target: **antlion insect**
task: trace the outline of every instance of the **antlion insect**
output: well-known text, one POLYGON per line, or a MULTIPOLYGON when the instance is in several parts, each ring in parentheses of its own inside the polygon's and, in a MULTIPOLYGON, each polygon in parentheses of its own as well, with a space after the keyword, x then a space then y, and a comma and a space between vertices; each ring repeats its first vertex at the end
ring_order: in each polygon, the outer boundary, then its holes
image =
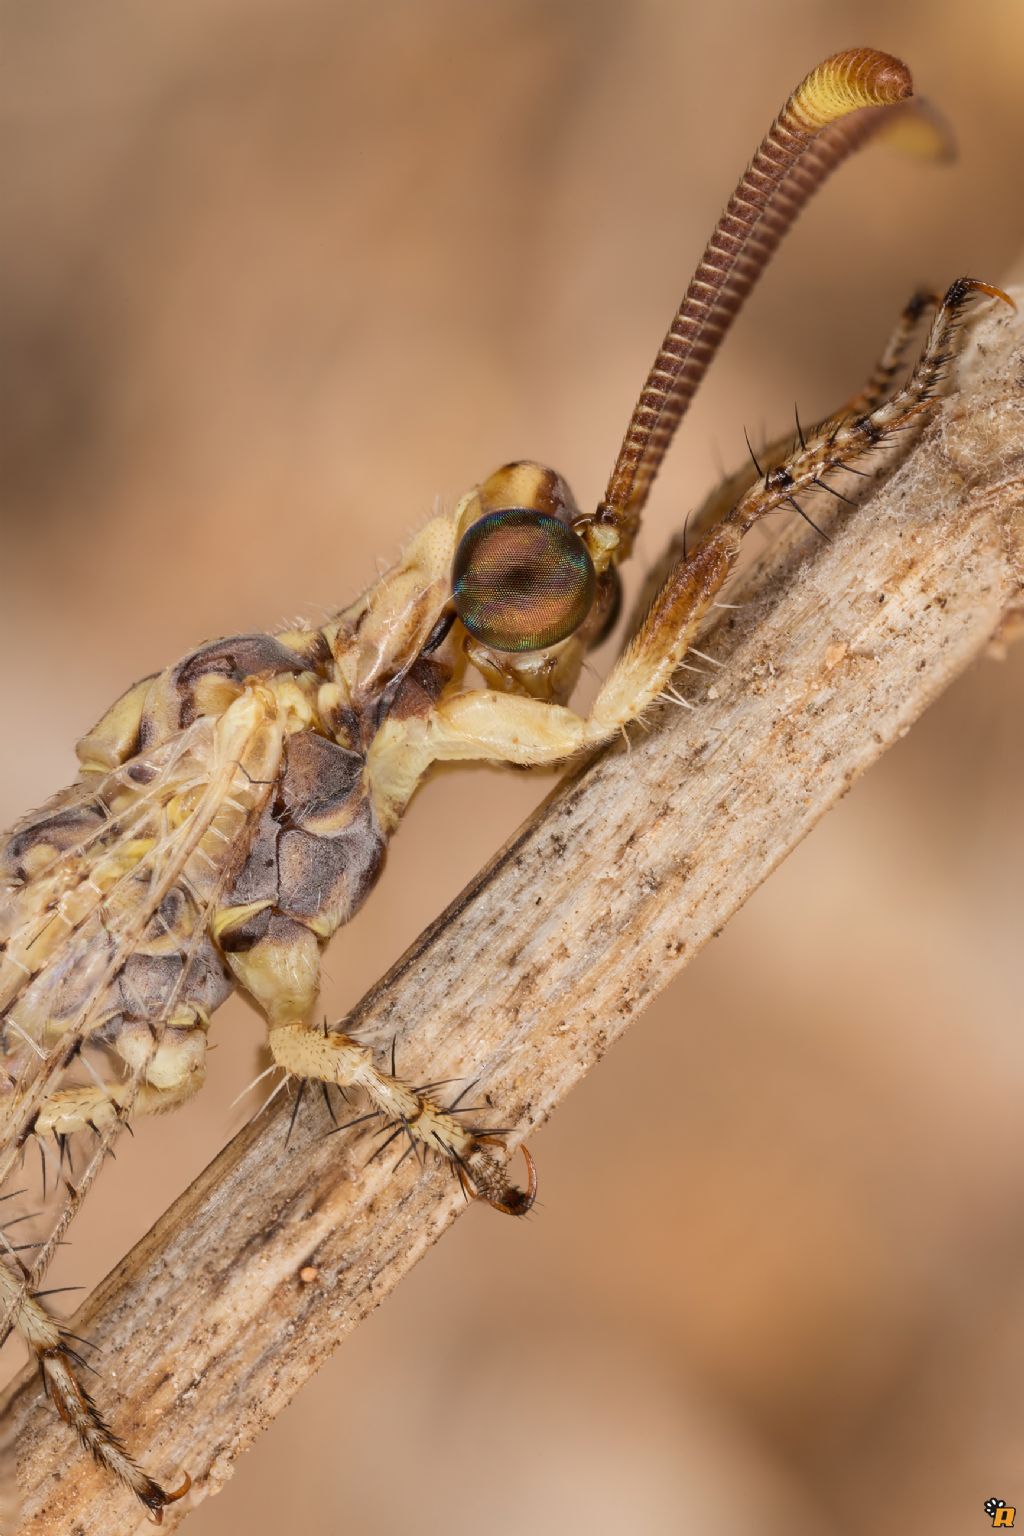
POLYGON ((100 1463, 124 1482, 156 1519, 190 1484, 166 1488, 138 1466, 82 1385, 73 1341, 36 1295, 50 1260, 128 1117, 177 1107, 202 1086, 209 1019, 237 984, 267 1016, 272 1059, 291 1078, 364 1091, 372 1112, 409 1145, 445 1159, 466 1188, 510 1215, 529 1210, 537 1184, 529 1154, 525 1189, 511 1181, 500 1135, 469 1124, 434 1089, 413 1087, 339 1027, 323 1030, 314 1020, 322 948, 355 913, 376 881, 387 841, 431 763, 464 759, 551 766, 613 739, 665 692, 755 523, 818 487, 840 494, 826 477, 860 467, 926 421, 948 378, 968 304, 979 295, 1006 299, 999 289, 969 278, 911 304, 872 379, 845 407, 712 497, 586 717, 566 707, 586 654, 615 620, 618 565, 629 555, 652 483, 683 414, 722 338, 786 230, 829 172, 880 130, 913 110, 908 69, 890 56, 868 49, 841 52, 811 73, 790 97, 729 201, 655 360, 598 508, 581 513, 562 477, 534 463, 509 463, 422 529, 393 570, 323 626, 215 640, 130 688, 78 744, 79 780, 15 826, 0 846, 0 1091, 4 1095, 0 1182, 11 1177, 29 1141, 94 1133, 87 1163, 65 1178, 62 1204, 46 1241, 24 1249, 4 1233, 0 1269, 1 1336, 17 1328, 34 1354, 57 1409, 100 1463), (918 317, 934 309, 929 336, 906 385, 890 393, 918 317), (470 661, 488 686, 466 686, 470 661))

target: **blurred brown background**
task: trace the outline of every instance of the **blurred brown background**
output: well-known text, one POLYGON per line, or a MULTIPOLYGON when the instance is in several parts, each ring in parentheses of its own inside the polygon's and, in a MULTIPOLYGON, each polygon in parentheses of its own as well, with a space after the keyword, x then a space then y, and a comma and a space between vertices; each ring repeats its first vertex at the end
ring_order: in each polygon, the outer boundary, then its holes
MULTIPOLYGON (((901 53, 956 125, 963 154, 952 171, 905 163, 877 149, 846 170, 803 221, 716 365, 654 499, 641 566, 751 437, 827 410, 862 378, 912 286, 965 272, 1000 281, 1024 244, 1020 188, 1024 11, 1011 0, 957 4, 546 0, 366 4, 303 0, 180 0, 175 4, 4 2, 0 6, 0 664, 5 705, 0 825, 73 774, 72 743, 125 684, 208 637, 320 614, 352 595, 427 513, 512 456, 539 457, 566 473, 584 505, 598 496, 648 360, 731 183, 791 85, 824 54, 863 41, 901 53)), ((983 1531, 987 1495, 1024 1504, 1024 1155, 1019 957, 1024 653, 966 676, 820 828, 535 1140, 544 1203, 525 1225, 473 1211, 319 1375, 188 1530, 401 1533, 418 1524, 463 1533, 867 1533, 983 1531)), ((336 1016, 394 959, 546 791, 546 780, 468 769, 442 776, 416 800, 370 906, 330 950, 326 1006, 336 1016)), ((261 1025, 237 1000, 217 1018, 209 1086, 188 1110, 144 1128, 103 1178, 54 1283, 98 1279, 254 1107, 229 1103, 255 1072, 261 1025)))

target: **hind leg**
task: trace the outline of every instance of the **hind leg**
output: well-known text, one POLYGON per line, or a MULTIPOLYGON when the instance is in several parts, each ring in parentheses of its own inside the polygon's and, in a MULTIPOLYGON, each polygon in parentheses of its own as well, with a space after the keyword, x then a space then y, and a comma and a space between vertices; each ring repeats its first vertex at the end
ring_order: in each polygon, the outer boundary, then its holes
POLYGON ((522 1214, 532 1206, 536 1186, 528 1153, 529 1188, 520 1191, 507 1177, 498 1139, 466 1126, 426 1094, 375 1064, 373 1050, 339 1031, 327 1031, 309 1024, 319 990, 320 940, 307 925, 278 912, 267 933, 243 952, 233 951, 228 957, 237 978, 268 1018, 270 1048, 275 1062, 293 1077, 362 1090, 398 1135, 406 1134, 410 1144, 436 1153, 452 1163, 463 1182, 496 1208, 511 1214, 522 1214))
POLYGON ((159 1523, 163 1508, 184 1496, 191 1484, 187 1473, 179 1487, 169 1491, 139 1467, 103 1417, 77 1376, 75 1366, 83 1364, 80 1356, 67 1341, 64 1330, 29 1290, 27 1274, 14 1258, 0 1257, 0 1315, 14 1326, 38 1363, 46 1392, 51 1397, 62 1419, 75 1431, 82 1445, 135 1495, 159 1523))

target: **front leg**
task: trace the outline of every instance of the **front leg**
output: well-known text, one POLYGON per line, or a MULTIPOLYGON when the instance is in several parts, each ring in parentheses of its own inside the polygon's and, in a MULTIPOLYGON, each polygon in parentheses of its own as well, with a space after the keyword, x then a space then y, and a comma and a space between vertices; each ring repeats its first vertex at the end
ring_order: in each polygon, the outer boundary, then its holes
POLYGON ((539 700, 483 690, 467 691, 441 702, 426 721, 383 727, 375 743, 374 771, 381 795, 401 794, 432 760, 485 760, 549 766, 610 740, 633 720, 637 720, 666 687, 735 564, 744 535, 762 518, 789 505, 802 514, 799 497, 817 489, 831 489, 826 476, 856 467, 871 455, 902 444, 905 433, 923 426, 938 399, 961 340, 963 316, 970 301, 982 294, 1012 303, 1002 291, 973 279, 960 279, 950 287, 937 312, 922 354, 906 386, 868 414, 827 422, 784 462, 769 469, 693 551, 677 561, 660 589, 642 625, 598 693, 589 716, 539 700))
MULTIPOLYGON (((881 355, 866 382, 835 411, 805 429, 796 418, 793 430, 750 453, 753 463, 746 463, 716 486, 697 510, 688 518, 686 528, 673 539, 669 552, 670 558, 698 542, 735 504, 766 471, 782 464, 793 450, 795 436, 803 444, 808 437, 818 436, 845 419, 862 416, 878 408, 888 397, 906 361, 910 343, 925 313, 941 304, 940 296, 921 289, 907 303, 881 355)), ((662 561, 662 570, 669 568, 667 561, 662 561)), ((652 584, 647 592, 656 590, 652 584)))

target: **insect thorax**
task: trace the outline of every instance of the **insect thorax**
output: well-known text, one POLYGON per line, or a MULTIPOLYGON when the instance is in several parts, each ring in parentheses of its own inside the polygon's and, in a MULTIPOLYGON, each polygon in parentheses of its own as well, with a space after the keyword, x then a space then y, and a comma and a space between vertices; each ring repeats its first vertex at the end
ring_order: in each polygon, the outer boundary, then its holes
POLYGON ((129 1059, 133 1032, 144 1050, 158 1025, 168 1044, 207 1021, 239 980, 271 1014, 300 1013, 315 999, 320 947, 359 908, 378 876, 393 818, 379 812, 366 756, 383 722, 427 712, 452 674, 440 660, 413 655, 396 668, 371 641, 379 671, 367 666, 359 634, 372 626, 370 604, 321 629, 238 636, 205 644, 168 669, 131 687, 80 742, 81 778, 15 826, 0 849, 0 1039, 13 1086, 27 1037, 42 1046, 60 1038, 87 1007, 91 1041, 113 1043, 129 1059), (224 785, 209 824, 152 904, 154 881, 218 781, 224 785), (113 892, 124 932, 110 931, 113 892), (127 944, 134 909, 141 914, 127 944))

